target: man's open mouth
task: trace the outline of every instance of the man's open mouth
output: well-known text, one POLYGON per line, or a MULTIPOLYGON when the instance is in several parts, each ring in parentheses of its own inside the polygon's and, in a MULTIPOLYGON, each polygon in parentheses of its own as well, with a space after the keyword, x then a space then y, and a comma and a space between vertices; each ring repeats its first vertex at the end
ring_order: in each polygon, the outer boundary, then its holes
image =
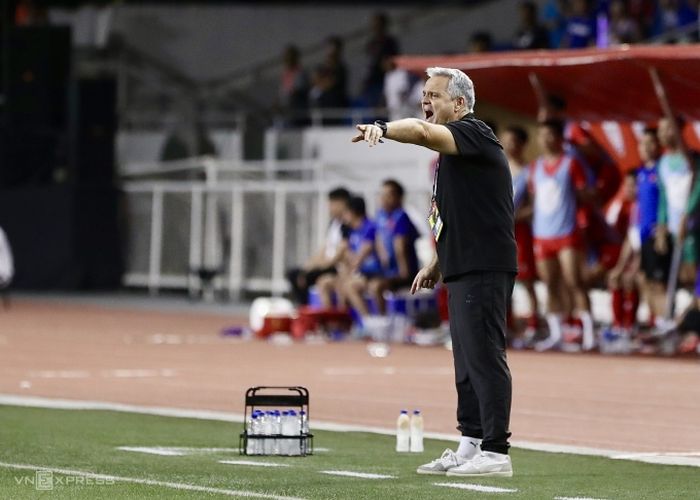
POLYGON ((427 110, 424 110, 425 118, 425 120, 429 120, 433 115, 433 111, 429 110, 425 109, 427 110))

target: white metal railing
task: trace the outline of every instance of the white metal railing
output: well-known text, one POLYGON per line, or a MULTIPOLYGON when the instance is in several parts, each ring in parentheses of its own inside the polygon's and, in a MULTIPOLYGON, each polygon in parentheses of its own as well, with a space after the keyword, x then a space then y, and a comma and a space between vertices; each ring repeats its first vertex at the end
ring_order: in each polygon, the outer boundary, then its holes
MULTIPOLYGON (((284 293, 287 289, 284 276, 286 225, 286 206, 287 196, 292 193, 309 195, 316 198, 317 207, 314 214, 308 214, 316 217, 314 227, 323 228, 327 219, 323 187, 306 182, 248 181, 241 183, 220 183, 214 187, 205 182, 177 181, 158 181, 154 182, 128 182, 122 187, 127 194, 148 194, 151 200, 148 269, 147 273, 127 272, 124 278, 124 285, 146 287, 153 293, 162 288, 185 288, 194 294, 202 291, 202 283, 193 270, 204 268, 221 270, 220 276, 214 280, 214 288, 220 291, 225 290, 232 298, 237 298, 243 289, 262 291, 269 291, 274 294, 284 293), (272 264, 270 276, 246 277, 244 271, 244 226, 246 216, 243 195, 252 193, 273 194, 272 264), (164 250, 163 218, 164 195, 170 193, 190 194, 190 219, 188 269, 180 275, 166 275, 161 272, 162 254, 164 250), (221 229, 216 225, 219 202, 229 203, 229 230, 231 244, 227 262, 220 262, 221 229)), ((319 242, 323 235, 321 230, 316 236, 314 243, 319 242)))
MULTIPOLYGON (((128 200, 136 196, 148 196, 149 234, 139 234, 136 228, 131 229, 131 238, 148 240, 147 270, 128 268, 123 280, 125 286, 146 287, 153 294, 164 288, 187 289, 193 296, 207 290, 196 271, 200 269, 217 270, 217 275, 212 282, 213 290, 226 293, 231 298, 238 299, 244 290, 281 294, 289 290, 285 277, 285 267, 290 264, 287 254, 293 250, 298 259, 304 260, 321 245, 328 222, 327 192, 338 185, 338 179, 324 180, 324 167, 317 162, 284 162, 274 165, 274 175, 302 167, 313 173, 313 178, 298 180, 277 180, 263 177, 257 180, 221 180, 227 172, 260 170, 265 162, 236 164, 205 159, 212 163, 208 168, 192 160, 191 169, 206 173, 201 180, 168 180, 132 179, 124 181, 123 188, 128 200), (166 196, 176 195, 189 200, 189 220, 178 221, 178 230, 188 224, 187 249, 173 248, 166 244, 168 233, 164 224, 166 196), (270 212, 260 216, 267 222, 271 216, 271 230, 268 237, 258 232, 259 242, 248 241, 246 234, 256 222, 246 205, 246 197, 251 195, 263 199, 271 198, 270 212), (258 245, 251 250, 259 255, 271 248, 270 263, 265 262, 263 273, 250 273, 245 259, 251 244, 258 245), (165 252, 177 251, 186 254, 186 264, 176 273, 162 271, 165 252), (301 202, 299 206, 308 213, 302 214, 302 223, 291 224, 287 201, 293 198, 301 202), (224 224, 219 223, 222 210, 226 215, 224 224), (223 242, 227 236, 230 242, 225 252, 223 242)), ((350 180, 343 183, 350 190, 363 194, 367 200, 368 212, 373 212, 379 182, 369 184, 362 180, 350 180)), ((407 196, 420 196, 419 201, 430 196, 427 187, 424 191, 408 191, 407 196)), ((188 165, 181 164, 173 167, 174 172, 188 165)))
POLYGON ((154 293, 163 288, 186 289, 193 295, 207 291, 198 274, 197 270, 217 270, 212 289, 236 299, 245 290, 282 294, 289 288, 284 276, 286 266, 302 264, 322 243, 328 221, 327 192, 340 184, 366 198, 368 214, 375 213, 376 197, 383 176, 391 173, 404 182, 408 208, 414 207, 413 219, 419 221, 429 201, 429 184, 416 179, 416 172, 425 172, 424 158, 395 160, 379 159, 358 163, 355 157, 341 162, 316 159, 296 160, 278 160, 271 158, 257 161, 221 160, 208 156, 160 163, 132 163, 122 166, 122 184, 130 211, 129 246, 124 284, 128 286, 145 287, 154 293), (246 259, 252 254, 255 259, 252 266, 246 259))

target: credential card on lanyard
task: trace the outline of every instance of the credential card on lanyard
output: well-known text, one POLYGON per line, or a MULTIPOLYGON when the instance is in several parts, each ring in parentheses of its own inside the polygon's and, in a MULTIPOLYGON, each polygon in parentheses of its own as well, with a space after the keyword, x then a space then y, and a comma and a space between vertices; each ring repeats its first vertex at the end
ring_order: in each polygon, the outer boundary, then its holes
POLYGON ((438 241, 442 232, 444 225, 437 206, 437 186, 440 166, 440 162, 439 160, 435 168, 434 177, 433 188, 431 202, 431 207, 428 219, 429 226, 436 242, 438 241))
POLYGON ((436 204, 433 205, 431 212, 428 218, 428 221, 431 231, 436 242, 438 241, 442 232, 444 226, 436 204))

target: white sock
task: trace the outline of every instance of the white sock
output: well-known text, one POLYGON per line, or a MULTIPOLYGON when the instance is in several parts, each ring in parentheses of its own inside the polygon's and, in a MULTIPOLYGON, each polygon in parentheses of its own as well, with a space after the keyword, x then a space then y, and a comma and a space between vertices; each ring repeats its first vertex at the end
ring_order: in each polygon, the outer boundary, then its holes
POLYGON ((546 320, 548 325, 549 331, 549 339, 554 342, 560 341, 562 337, 562 333, 561 314, 550 313, 546 315, 546 320))
POLYGON ((466 436, 461 436, 460 443, 458 448, 456 454, 462 457, 467 457, 473 454, 475 449, 479 449, 482 439, 474 438, 466 436))
POLYGON ((595 337, 593 325, 593 321, 590 312, 586 311, 579 312, 579 319, 581 320, 583 332, 582 333, 584 348, 592 348, 595 341, 595 337))

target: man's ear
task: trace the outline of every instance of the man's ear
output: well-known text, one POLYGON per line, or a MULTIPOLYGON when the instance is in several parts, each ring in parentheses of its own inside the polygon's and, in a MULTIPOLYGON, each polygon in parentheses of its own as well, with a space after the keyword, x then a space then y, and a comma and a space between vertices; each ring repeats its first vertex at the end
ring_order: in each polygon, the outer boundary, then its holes
POLYGON ((462 95, 455 100, 455 111, 459 111, 465 108, 466 106, 465 98, 462 95))

